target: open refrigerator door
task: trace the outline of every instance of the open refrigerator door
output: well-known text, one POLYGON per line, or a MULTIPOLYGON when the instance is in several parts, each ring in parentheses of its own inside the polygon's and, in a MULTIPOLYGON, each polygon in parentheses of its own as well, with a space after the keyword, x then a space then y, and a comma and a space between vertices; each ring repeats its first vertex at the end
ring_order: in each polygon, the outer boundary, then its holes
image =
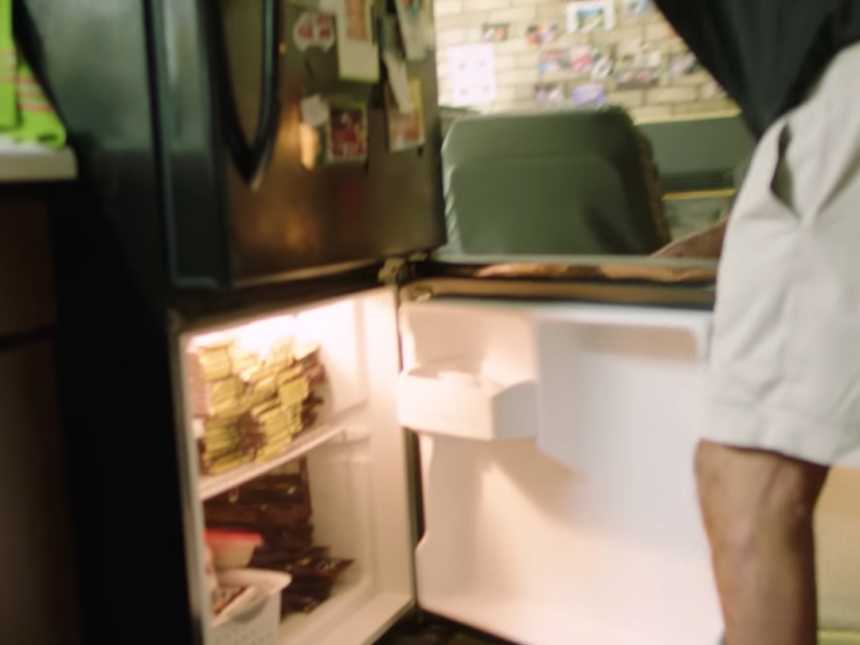
POLYGON ((396 419, 394 395, 399 366, 395 296, 392 288, 381 288, 319 303, 285 309, 261 316, 204 322, 179 334, 187 471, 189 569, 194 588, 192 606, 201 619, 205 643, 347 644, 371 642, 414 604, 412 561, 413 528, 411 520, 405 436, 396 419))
MULTIPOLYGON (((417 602, 424 610, 516 642, 537 645, 581 643, 608 645, 682 645, 716 641, 723 628, 718 599, 712 581, 710 555, 695 494, 694 456, 706 419, 706 375, 712 313, 692 308, 588 303, 560 299, 564 282, 555 283, 557 300, 523 297, 542 285, 522 280, 514 294, 504 292, 505 284, 472 282, 458 291, 460 280, 415 282, 401 291, 400 330, 404 368, 398 383, 399 422, 418 434, 424 531, 415 553, 417 602)), ((860 472, 839 467, 831 473, 816 514, 820 625, 832 629, 857 629, 860 560, 856 548, 860 519, 856 502, 860 472)), ((853 642, 834 635, 823 634, 820 643, 853 642)), ((857 468, 857 452, 843 463, 857 468)))
POLYGON ((513 642, 534 645, 581 643, 609 645, 686 645, 716 639, 721 627, 718 601, 712 589, 707 546, 695 502, 691 464, 697 438, 710 313, 695 310, 460 296, 404 301, 400 309, 403 363, 398 402, 401 423, 418 433, 425 531, 416 549, 417 599, 421 608, 513 642), (444 409, 426 402, 445 400, 444 409))

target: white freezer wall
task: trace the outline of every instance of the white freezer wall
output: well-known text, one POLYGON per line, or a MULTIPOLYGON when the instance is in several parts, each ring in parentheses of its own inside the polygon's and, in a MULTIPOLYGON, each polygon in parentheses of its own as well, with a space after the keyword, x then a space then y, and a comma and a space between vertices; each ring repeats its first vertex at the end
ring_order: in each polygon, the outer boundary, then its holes
MULTIPOLYGON (((426 531, 416 550, 418 601, 422 608, 468 623, 517 642, 533 644, 678 645, 715 642, 722 626, 717 599, 712 587, 708 551, 695 500, 692 460, 702 421, 703 383, 710 315, 703 312, 576 304, 534 304, 457 300, 406 304, 401 311, 405 371, 401 378, 400 418, 419 431, 426 531), (426 375, 441 374, 439 392, 450 398, 452 382, 473 393, 478 405, 483 392, 493 410, 514 387, 533 384, 533 400, 517 399, 532 419, 520 433, 473 427, 476 417, 466 415, 458 424, 456 396, 449 415, 426 414, 419 405, 407 405, 417 386, 432 390, 426 375)), ((860 552, 852 546, 860 543, 860 480, 856 471, 839 470, 826 489, 818 519, 823 623, 830 627, 860 627, 860 552)), ((493 424, 500 420, 491 414, 477 419, 478 424, 493 424)))
POLYGON ((414 605, 414 585, 411 550, 414 534, 412 510, 410 506, 406 438, 397 421, 394 401, 399 363, 396 302, 394 288, 384 287, 339 298, 331 303, 301 311, 298 318, 300 333, 321 343, 321 358, 326 369, 328 384, 325 396, 330 399, 322 423, 345 428, 343 435, 308 454, 315 543, 330 546, 334 556, 355 558, 354 565, 345 571, 331 598, 309 615, 292 615, 282 624, 279 645, 366 645, 373 642, 414 605))

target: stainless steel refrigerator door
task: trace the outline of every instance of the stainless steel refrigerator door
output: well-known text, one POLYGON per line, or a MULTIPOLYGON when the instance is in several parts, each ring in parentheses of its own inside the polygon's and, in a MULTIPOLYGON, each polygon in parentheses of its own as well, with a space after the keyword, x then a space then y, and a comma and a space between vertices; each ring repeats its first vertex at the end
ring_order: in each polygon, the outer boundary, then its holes
POLYGON ((251 141, 257 133, 267 81, 263 72, 267 51, 263 46, 266 3, 221 0, 217 3, 166 2, 154 13, 161 113, 161 138, 164 145, 167 193, 167 223, 175 282, 180 286, 230 286, 272 281, 298 274, 321 273, 335 266, 368 262, 437 246, 444 241, 439 162, 439 134, 434 55, 410 66, 410 73, 421 79, 427 135, 426 145, 417 150, 389 153, 382 86, 344 81, 339 78, 336 46, 328 50, 313 46, 302 52, 294 37, 295 24, 306 10, 286 3, 280 6, 278 85, 279 111, 270 158, 253 183, 241 172, 229 143, 231 138, 251 141), (366 163, 321 164, 311 171, 302 162, 300 100, 313 95, 349 97, 367 104, 369 153, 366 163), (230 113, 233 99, 241 132, 232 132, 230 113), (229 77, 231 100, 226 99, 220 85, 229 77), (217 56, 223 30, 224 62, 217 56))
POLYGON ((57 106, 81 162, 81 177, 98 201, 89 217, 109 232, 147 288, 214 289, 316 275, 440 245, 445 237, 442 213, 435 63, 432 52, 409 71, 422 79, 427 136, 426 145, 417 150, 389 153, 381 86, 338 81, 336 47, 328 51, 311 48, 303 55, 295 43, 291 29, 303 10, 281 0, 278 70, 279 121, 270 161, 255 191, 235 168, 225 128, 226 103, 218 85, 226 78, 212 44, 222 32, 238 120, 250 139, 257 130, 263 58, 265 0, 156 0, 136 4, 23 0, 15 29, 57 106), (368 100, 370 149, 367 163, 323 166, 311 173, 300 162, 298 100, 313 93, 347 95, 368 100))

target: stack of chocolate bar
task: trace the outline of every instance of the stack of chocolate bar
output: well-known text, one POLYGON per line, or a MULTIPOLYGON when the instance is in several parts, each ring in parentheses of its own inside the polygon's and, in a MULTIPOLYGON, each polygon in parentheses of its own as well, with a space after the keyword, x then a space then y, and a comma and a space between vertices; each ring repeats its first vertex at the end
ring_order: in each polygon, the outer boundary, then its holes
POLYGON ((313 545, 312 511, 306 461, 300 460, 271 474, 252 481, 236 490, 214 498, 205 504, 206 524, 210 527, 250 530, 263 534, 265 543, 255 551, 250 566, 288 572, 292 577, 292 581, 282 594, 282 613, 310 612, 330 596, 337 579, 353 561, 330 556, 329 547, 313 545))
POLYGON ((238 417, 226 418, 211 417, 204 420, 203 424, 204 430, 202 439, 200 443, 200 460, 202 471, 210 475, 215 475, 229 471, 244 464, 251 462, 258 448, 259 444, 258 438, 241 430, 238 417))
POLYGON ((220 474, 249 462, 253 459, 258 441, 244 432, 238 423, 242 413, 245 387, 241 379, 234 374, 234 356, 240 360, 248 360, 238 353, 234 341, 226 340, 197 348, 189 355, 189 381, 192 412, 200 421, 203 429, 200 441, 200 461, 202 471, 207 474, 220 474))
POLYGON ((282 615, 297 612, 309 613, 330 597, 334 586, 340 575, 352 564, 353 560, 331 557, 329 547, 310 547, 299 558, 284 558, 272 562, 273 553, 271 549, 268 553, 258 551, 252 561, 252 566, 275 569, 289 573, 292 577, 292 582, 282 593, 282 615))
POLYGON ((294 437, 315 422, 317 409, 323 402, 316 390, 325 380, 325 373, 319 358, 319 347, 314 345, 295 350, 292 339, 285 339, 275 344, 264 358, 245 349, 231 339, 193 348, 189 356, 189 383, 192 412, 202 423, 203 432, 199 442, 201 470, 206 474, 219 474, 251 461, 266 461, 281 454, 294 437))
POLYGON ((319 393, 326 380, 326 373, 320 359, 320 348, 314 344, 298 348, 296 355, 296 363, 301 368, 303 377, 307 380, 309 388, 308 394, 302 401, 299 409, 302 426, 308 427, 314 424, 317 418, 317 409, 324 403, 319 393))

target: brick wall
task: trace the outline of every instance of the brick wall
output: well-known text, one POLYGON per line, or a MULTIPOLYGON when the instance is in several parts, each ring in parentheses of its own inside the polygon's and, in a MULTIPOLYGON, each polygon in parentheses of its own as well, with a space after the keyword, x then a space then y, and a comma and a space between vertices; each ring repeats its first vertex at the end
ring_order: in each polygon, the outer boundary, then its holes
POLYGON ((436 0, 435 6, 440 90, 440 103, 455 106, 451 61, 461 46, 484 43, 494 50, 495 96, 492 102, 469 106, 485 111, 552 109, 586 104, 588 100, 624 106, 638 122, 734 113, 737 109, 717 84, 695 61, 684 44, 654 7, 633 10, 631 0, 604 0, 615 3, 615 26, 611 29, 596 28, 589 31, 567 31, 567 5, 582 5, 582 0, 436 0), (485 25, 507 25, 507 37, 491 39, 485 32, 485 25), (546 36, 540 41, 534 35, 535 29, 546 36))

